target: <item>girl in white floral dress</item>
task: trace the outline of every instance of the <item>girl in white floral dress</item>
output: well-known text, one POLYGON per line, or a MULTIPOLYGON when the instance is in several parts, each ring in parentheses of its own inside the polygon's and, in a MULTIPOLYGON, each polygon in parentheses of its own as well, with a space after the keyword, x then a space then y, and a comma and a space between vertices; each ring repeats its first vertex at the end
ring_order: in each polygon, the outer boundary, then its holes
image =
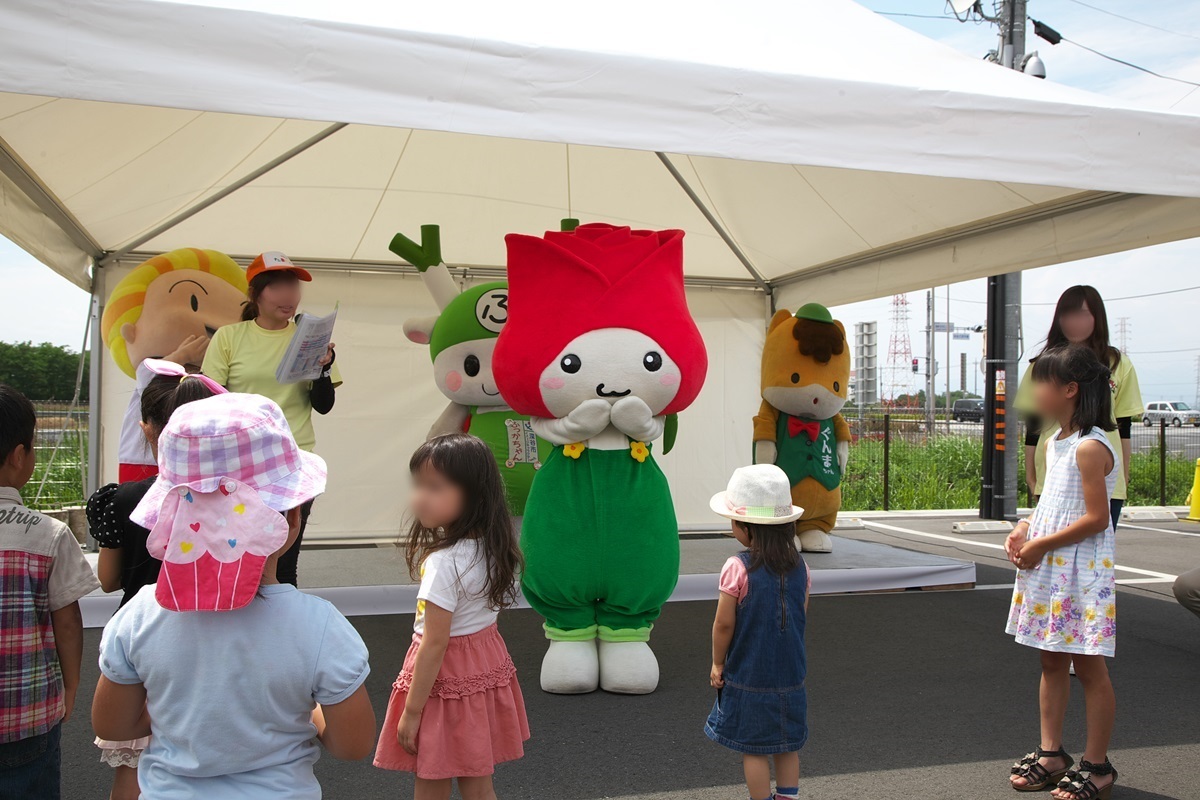
POLYGON ((1043 352, 1033 364, 1034 393, 1042 419, 1059 421, 1062 430, 1047 448, 1047 474, 1044 491, 1031 518, 1018 523, 1004 545, 1011 561, 1019 568, 1007 629, 1020 643, 1040 650, 1042 671, 1040 694, 1041 740, 1037 749, 1013 765, 1009 781, 1018 792, 1039 791, 1054 785, 1053 795, 1060 800, 1108 800, 1117 775, 1106 755, 1114 721, 1115 701, 1105 659, 1115 654, 1115 612, 1114 535, 1108 506, 1121 463, 1103 432, 1112 427, 1109 369, 1084 345, 1070 345, 1043 352), (1078 770, 1063 748, 1062 731, 1070 688, 1069 672, 1072 661, 1085 693, 1087 713, 1087 743, 1078 770))

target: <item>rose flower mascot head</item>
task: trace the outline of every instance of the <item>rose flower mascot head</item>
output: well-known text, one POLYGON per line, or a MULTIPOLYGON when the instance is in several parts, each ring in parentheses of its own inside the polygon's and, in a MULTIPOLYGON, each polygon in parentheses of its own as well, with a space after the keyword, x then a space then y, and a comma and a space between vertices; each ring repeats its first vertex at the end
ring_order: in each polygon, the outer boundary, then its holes
POLYGON ((833 319, 828 309, 814 302, 802 306, 795 315, 782 309, 771 320, 765 341, 761 371, 761 407, 754 419, 754 447, 755 463, 776 463, 789 476, 794 504, 805 510, 796 524, 802 549, 807 552, 829 552, 833 546, 830 537, 841 503, 841 479, 847 463, 850 428, 840 413, 846 402, 850 371, 850 352, 843 324, 833 319))
POLYGON ((542 689, 557 693, 584 693, 600 688, 617 693, 644 694, 655 690, 660 670, 648 643, 651 627, 677 582, 679 562, 678 528, 668 485, 652 454, 652 442, 663 434, 666 416, 688 407, 704 382, 708 355, 687 306, 683 282, 682 230, 643 231, 599 223, 542 236, 508 235, 509 319, 495 346, 495 374, 500 391, 516 411, 530 414, 534 431, 555 446, 532 485, 521 535, 526 564, 522 579, 524 595, 543 617, 550 646, 542 666, 542 689))
POLYGON ((141 363, 147 358, 158 358, 199 369, 211 337, 219 327, 239 321, 247 289, 245 271, 226 254, 212 250, 182 248, 154 257, 137 266, 117 284, 109 295, 101 322, 102 337, 119 369, 137 381, 120 432, 118 455, 121 482, 136 480, 156 474, 154 459, 139 428, 141 391, 154 376, 141 363))
POLYGON ((501 398, 493 372, 493 353, 498 335, 508 320, 508 284, 502 281, 479 284, 460 293, 441 256, 439 225, 422 225, 420 244, 397 232, 388 248, 416 267, 441 313, 433 316, 406 320, 403 329, 408 340, 429 346, 436 384, 450 403, 430 428, 427 439, 450 433, 468 432, 484 441, 492 451, 503 479, 510 510, 515 517, 522 517, 533 477, 550 448, 536 437, 527 416, 517 413, 501 398))

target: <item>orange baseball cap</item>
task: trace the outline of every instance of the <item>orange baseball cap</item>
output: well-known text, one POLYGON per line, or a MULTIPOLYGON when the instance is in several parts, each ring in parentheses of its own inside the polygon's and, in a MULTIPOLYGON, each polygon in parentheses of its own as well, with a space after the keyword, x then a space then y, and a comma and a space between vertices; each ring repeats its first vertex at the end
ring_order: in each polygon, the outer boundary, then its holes
POLYGON ((302 281, 312 281, 312 276, 308 271, 296 266, 284 253, 277 251, 267 251, 256 257, 247 269, 246 277, 248 281, 252 280, 261 273, 268 271, 286 270, 292 272, 302 281))

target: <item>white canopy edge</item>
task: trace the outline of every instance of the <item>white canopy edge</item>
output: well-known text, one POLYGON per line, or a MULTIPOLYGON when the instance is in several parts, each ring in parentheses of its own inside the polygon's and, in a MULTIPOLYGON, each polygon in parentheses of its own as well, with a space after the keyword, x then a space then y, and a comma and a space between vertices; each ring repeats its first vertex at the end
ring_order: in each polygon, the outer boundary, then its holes
POLYGON ((951 232, 846 263, 826 265, 776 282, 775 300, 780 307, 796 307, 813 299, 833 306, 1026 269, 1052 265, 1193 237, 1200 235, 1200 199, 1096 193, 1077 203, 1074 209, 1019 220, 999 219, 990 225, 973 227, 970 231, 951 232))
POLYGON ((425 4, 275 2, 231 3, 279 10, 295 16, 152 0, 5 0, 0 27, 0 91, 277 117, 388 126, 782 163, 1178 196, 1200 196, 1200 173, 1178 165, 1200 163, 1197 117, 1127 108, 1117 101, 1042 82, 967 57, 914 34, 846 0, 823 0, 819 5, 781 0, 743 0, 735 5, 674 0, 617 0, 581 20, 557 1, 527 0, 518 6, 478 0, 425 4))

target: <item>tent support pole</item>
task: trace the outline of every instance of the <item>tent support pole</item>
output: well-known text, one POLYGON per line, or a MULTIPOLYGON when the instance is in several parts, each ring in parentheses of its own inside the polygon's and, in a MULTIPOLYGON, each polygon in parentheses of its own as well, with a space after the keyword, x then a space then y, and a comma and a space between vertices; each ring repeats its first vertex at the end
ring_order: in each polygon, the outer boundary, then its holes
POLYGON ((98 265, 102 267, 119 260, 125 255, 150 241, 235 192, 262 176, 346 127, 348 123, 336 123, 329 126, 220 190, 162 223, 120 248, 105 255, 98 265))
POLYGON ((92 290, 90 306, 89 380, 88 387, 89 396, 88 449, 86 490, 88 498, 99 488, 102 462, 102 377, 104 358, 103 332, 101 328, 104 288, 104 270, 96 265, 93 270, 92 290))
POLYGON ((760 289, 770 298, 773 294, 772 286, 767 282, 720 222, 691 187, 666 154, 660 151, 656 151, 656 155, 667 170, 735 256, 749 273, 760 289))
POLYGON ((16 155, 5 141, 0 137, 0 172, 15 184, 56 226, 60 228, 83 253, 95 259, 100 258, 103 253, 101 246, 91 236, 82 225, 16 155))

